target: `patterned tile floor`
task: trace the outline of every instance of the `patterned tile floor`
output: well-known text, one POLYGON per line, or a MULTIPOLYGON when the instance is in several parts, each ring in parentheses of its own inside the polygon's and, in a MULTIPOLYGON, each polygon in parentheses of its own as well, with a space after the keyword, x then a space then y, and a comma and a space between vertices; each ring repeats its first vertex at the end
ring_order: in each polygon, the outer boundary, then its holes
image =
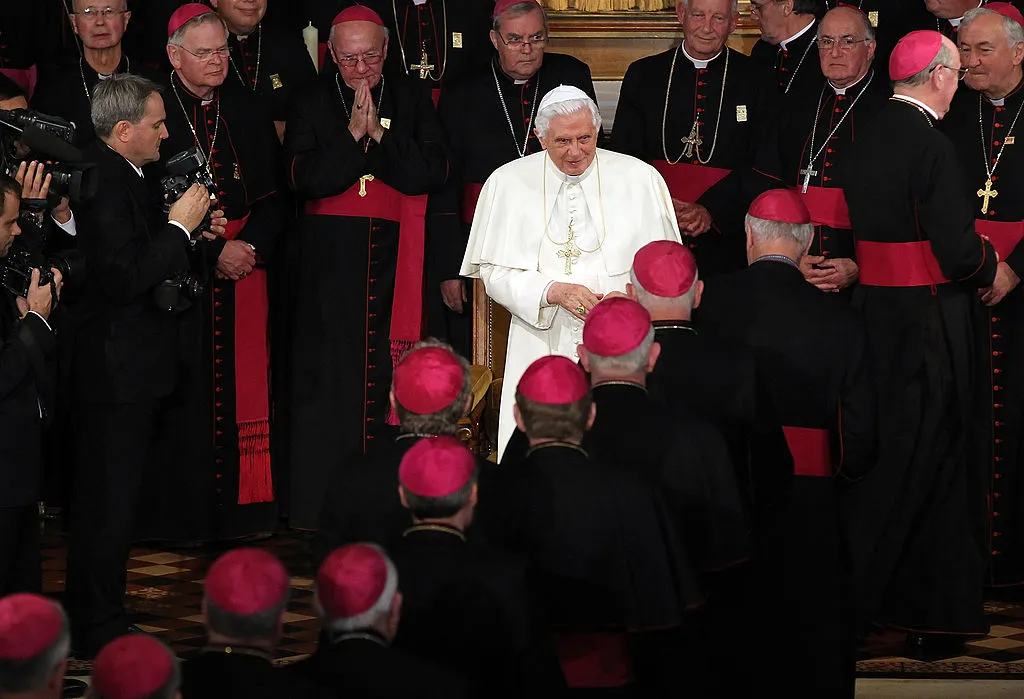
MULTIPOLYGON (((892 632, 871 635, 861 653, 857 671, 861 677, 902 677, 1024 679, 1024 590, 1004 590, 991 595, 985 607, 992 629, 987 637, 970 642, 956 653, 923 661, 904 657, 903 635, 892 632)), ((128 609, 134 624, 166 641, 184 658, 194 655, 204 642, 200 610, 203 580, 208 566, 225 549, 215 546, 176 551, 141 546, 133 549, 128 571, 128 609)), ((292 574, 292 593, 283 638, 278 651, 279 662, 286 663, 311 652, 315 644, 318 624, 312 605, 313 573, 304 536, 294 533, 283 533, 256 545, 268 548, 281 558, 292 574)), ((46 593, 59 596, 64 588, 66 560, 65 542, 52 526, 48 526, 44 539, 44 585, 46 593)), ((71 674, 88 674, 92 664, 73 661, 71 674)))

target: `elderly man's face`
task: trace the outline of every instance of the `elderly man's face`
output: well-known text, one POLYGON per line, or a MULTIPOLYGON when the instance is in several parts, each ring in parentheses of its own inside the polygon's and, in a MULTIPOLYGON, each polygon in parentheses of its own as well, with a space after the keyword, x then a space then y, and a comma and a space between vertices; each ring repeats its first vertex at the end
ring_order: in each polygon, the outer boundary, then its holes
POLYGON ((788 38, 785 33, 786 21, 785 9, 792 6, 791 0, 750 0, 751 11, 758 24, 763 39, 770 44, 775 45, 788 38))
POLYGON ((585 108, 567 115, 558 115, 552 118, 546 138, 538 137, 540 142, 557 168, 567 175, 580 175, 587 169, 595 157, 597 146, 597 129, 594 125, 593 117, 589 109, 585 108))
POLYGON ((835 86, 843 88, 856 82, 868 72, 875 53, 876 41, 866 41, 864 21, 857 10, 845 8, 831 10, 823 19, 820 26, 818 45, 820 62, 823 73, 835 86))
POLYGON ((8 193, 0 193, 0 197, 3 197, 3 204, 0 208, 0 258, 6 257, 14 240, 21 232, 18 222, 20 203, 18 196, 8 193))
POLYGON ((544 24, 543 12, 539 8, 513 18, 501 17, 499 31, 490 31, 490 39, 497 53, 501 70, 510 77, 517 80, 526 80, 533 76, 542 66, 548 36, 544 24))
POLYGON ((354 90, 364 81, 370 89, 375 87, 381 79, 388 43, 382 27, 374 23, 365 21, 349 21, 334 26, 331 36, 330 47, 333 58, 345 83, 354 90))
POLYGON ((962 17, 968 10, 973 9, 979 6, 978 0, 924 0, 925 5, 927 10, 936 16, 942 19, 954 19, 962 17))
POLYGON ((85 48, 96 50, 111 48, 119 45, 130 20, 131 14, 127 9, 125 0, 74 0, 72 19, 72 26, 85 48))
POLYGON ((266 13, 267 5, 267 0, 211 0, 211 5, 224 20, 232 33, 245 36, 253 32, 266 13))
POLYGON ((682 2, 677 2, 677 16, 684 28, 684 49, 694 58, 705 60, 715 57, 722 49, 728 37, 735 28, 737 16, 732 12, 732 0, 690 0, 685 7, 682 2))
POLYGON ((221 86, 228 75, 229 64, 227 34, 222 25, 215 21, 196 25, 187 30, 182 39, 182 46, 168 45, 168 55, 172 66, 187 83, 199 89, 214 88, 221 86))
POLYGON ((963 66, 969 68, 965 81, 968 87, 981 92, 992 98, 1001 98, 1014 88, 1019 78, 1019 67, 1024 59, 1024 43, 1010 47, 1002 16, 984 15, 976 18, 960 30, 958 34, 961 61, 963 66))

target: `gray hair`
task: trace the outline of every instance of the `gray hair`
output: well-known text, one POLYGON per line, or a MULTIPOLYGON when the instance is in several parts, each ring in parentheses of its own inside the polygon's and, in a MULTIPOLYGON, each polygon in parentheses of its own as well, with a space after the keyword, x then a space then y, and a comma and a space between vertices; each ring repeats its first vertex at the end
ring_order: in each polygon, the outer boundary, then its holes
MULTIPOLYGON (((735 15, 739 13, 738 4, 738 0, 732 0, 731 4, 732 8, 732 14, 735 15)), ((680 5, 686 9, 688 9, 689 3, 690 0, 677 0, 677 4, 680 5)))
POLYGON ((698 284, 699 277, 696 273, 691 287, 682 295, 674 297, 664 297, 656 295, 645 289, 636 277, 635 270, 630 269, 630 282, 633 286, 637 296, 637 300, 645 309, 650 310, 653 305, 667 305, 675 307, 680 307, 688 311, 692 310, 698 284))
POLYGON ((944 41, 935 58, 922 70, 916 74, 905 79, 894 82, 894 87, 915 87, 923 85, 929 81, 931 73, 940 65, 948 65, 952 63, 958 54, 956 47, 952 48, 944 41))
POLYGON ((62 620, 62 627, 57 639, 48 649, 30 658, 23 660, 0 660, 0 692, 20 693, 41 692, 53 677, 60 663, 68 657, 71 643, 69 622, 65 612, 59 604, 54 603, 60 612, 62 620))
MULTIPOLYGON (((329 637, 352 631, 374 627, 378 623, 387 617, 390 612, 391 605, 398 590, 398 573, 395 565, 383 548, 375 544, 365 543, 361 544, 376 550, 382 557, 387 569, 387 578, 384 589, 376 603, 368 610, 356 616, 344 618, 328 618, 324 612, 324 625, 329 637)), ((323 613, 323 609, 317 600, 317 606, 323 613)))
POLYGON ((462 369, 463 383, 458 395, 449 405, 434 413, 422 414, 411 412, 395 400, 395 412, 402 430, 409 433, 439 435, 456 435, 459 430, 459 421, 465 414, 472 387, 470 376, 470 366, 467 360, 456 352, 450 345, 434 338, 429 338, 416 344, 409 352, 430 347, 445 349, 457 358, 462 369))
MULTIPOLYGON (((857 16, 862 25, 865 39, 873 41, 876 40, 876 32, 865 12, 854 6, 838 5, 825 13, 825 18, 831 13, 840 10, 848 10, 854 12, 857 16)), ((822 21, 818 22, 816 35, 819 41, 822 35, 823 16, 822 21)))
POLYGON ((475 472, 468 482, 454 492, 444 496, 432 497, 417 495, 406 488, 404 484, 400 486, 412 515, 418 520, 435 519, 444 519, 452 517, 469 504, 473 488, 479 481, 475 472))
POLYGON ((180 27, 168 38, 167 43, 169 45, 183 46, 183 39, 188 30, 194 27, 210 23, 217 23, 223 28, 226 36, 229 32, 227 25, 217 12, 210 11, 197 16, 189 20, 180 27))
POLYGON ((591 373, 599 373, 607 375, 619 376, 632 375, 642 373, 646 374, 655 335, 653 326, 651 326, 646 336, 637 347, 625 354, 613 357, 604 357, 588 352, 587 354, 591 368, 591 373))
POLYGON ((160 93, 160 87, 151 80, 129 73, 111 75, 108 79, 100 81, 93 91, 91 105, 91 119, 96 133, 102 139, 110 137, 116 124, 122 121, 126 121, 134 125, 139 124, 145 115, 147 103, 151 95, 160 93))
POLYGON ((276 632, 282 613, 287 606, 290 595, 290 590, 286 590, 280 601, 271 608, 262 612, 251 614, 237 614, 226 611, 206 597, 206 619, 207 627, 212 631, 220 635, 236 641, 256 641, 273 637, 276 632))
POLYGON ((544 30, 548 29, 548 15, 546 10, 543 5, 534 0, 523 0, 523 1, 509 7, 499 14, 492 16, 492 29, 497 32, 500 32, 501 16, 511 19, 522 16, 539 9, 542 14, 544 30))
POLYGON ((750 229, 754 238, 759 242, 779 241, 784 242, 791 242, 799 245, 802 252, 806 249, 814 234, 814 224, 793 224, 762 219, 746 214, 745 223, 750 229))
POLYGON ((977 18, 989 15, 998 15, 1002 21, 1004 32, 1006 34, 1008 45, 1012 48, 1018 44, 1024 42, 1024 28, 1015 20, 1002 14, 984 7, 980 7, 968 11, 963 17, 960 24, 961 29, 965 28, 977 18))
POLYGON ((552 119, 557 116, 569 115, 586 109, 590 109, 595 130, 600 130, 602 122, 601 115, 597 105, 590 97, 573 99, 549 105, 539 110, 535 117, 534 124, 541 139, 547 137, 552 119))

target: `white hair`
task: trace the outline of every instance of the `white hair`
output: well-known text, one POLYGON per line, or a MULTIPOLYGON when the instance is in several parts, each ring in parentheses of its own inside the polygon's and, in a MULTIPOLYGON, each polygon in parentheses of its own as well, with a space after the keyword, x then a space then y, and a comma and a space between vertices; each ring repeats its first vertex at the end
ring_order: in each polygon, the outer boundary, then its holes
POLYGON ((989 15, 998 15, 1002 21, 1004 32, 1006 34, 1008 45, 1012 48, 1018 44, 1024 42, 1024 28, 1015 20, 1002 14, 984 7, 979 7, 968 11, 964 16, 960 25, 961 29, 965 28, 972 23, 975 19, 989 15))
MULTIPOLYGON (((739 10, 738 5, 738 0, 732 0, 731 4, 732 10, 732 14, 734 15, 738 14, 739 10)), ((678 0, 678 4, 688 10, 690 0, 678 0)))
POLYGON ((636 277, 635 270, 630 269, 630 282, 633 286, 637 296, 637 302, 650 312, 652 306, 659 305, 667 305, 675 307, 680 307, 688 311, 692 310, 698 285, 699 276, 695 273, 693 281, 690 287, 684 294, 674 297, 664 297, 656 295, 644 288, 636 277))
POLYGON ((367 543, 361 544, 377 551, 383 557, 387 570, 387 579, 383 590, 377 601, 370 609, 355 616, 344 618, 330 618, 317 599, 317 606, 323 615, 325 630, 330 634, 339 634, 373 627, 390 613, 391 606, 398 589, 398 575, 396 567, 383 548, 377 545, 367 543))
POLYGON ((188 30, 194 27, 209 23, 219 23, 224 30, 226 38, 229 34, 227 25, 217 12, 210 11, 194 17, 186 22, 181 26, 168 38, 167 43, 169 45, 183 46, 184 37, 188 30))
POLYGON ((591 368, 591 373, 600 373, 606 375, 620 376, 646 373, 655 334, 652 325, 643 341, 634 349, 623 355, 611 357, 604 357, 588 351, 588 356, 591 368))
POLYGON ((535 117, 534 124, 540 138, 547 138, 551 122, 554 117, 569 115, 586 109, 590 110, 594 126, 597 131, 601 128, 602 120, 597 104, 590 97, 571 99, 549 105, 539 110, 535 117))
POLYGON ((754 238, 759 242, 780 241, 798 243, 802 252, 809 245, 814 233, 814 224, 793 224, 762 219, 746 214, 745 223, 750 229, 754 238))

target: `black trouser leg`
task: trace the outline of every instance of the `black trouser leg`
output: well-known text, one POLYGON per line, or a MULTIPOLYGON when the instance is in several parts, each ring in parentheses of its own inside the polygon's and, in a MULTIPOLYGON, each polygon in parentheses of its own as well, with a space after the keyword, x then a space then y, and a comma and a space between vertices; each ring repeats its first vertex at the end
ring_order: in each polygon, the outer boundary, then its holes
POLYGON ((35 503, 19 507, 0 507, 0 597, 17 592, 31 592, 38 593, 42 591, 40 546, 38 509, 35 503))

